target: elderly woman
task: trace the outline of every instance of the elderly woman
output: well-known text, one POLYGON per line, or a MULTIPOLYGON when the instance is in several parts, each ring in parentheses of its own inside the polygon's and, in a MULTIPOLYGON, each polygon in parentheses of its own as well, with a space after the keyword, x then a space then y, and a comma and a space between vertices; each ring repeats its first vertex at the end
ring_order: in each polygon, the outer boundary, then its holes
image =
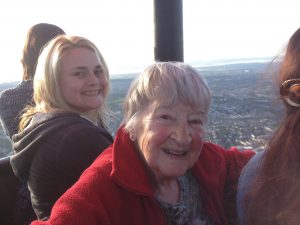
POLYGON ((240 171, 243 166, 253 154, 252 152, 240 152, 235 149, 227 151, 216 145, 204 142, 205 134, 205 126, 211 98, 210 91, 206 83, 197 70, 183 63, 169 62, 159 62, 148 67, 132 84, 125 100, 123 125, 119 129, 115 139, 114 145, 105 150, 85 172, 77 183, 59 199, 52 210, 51 218, 45 222, 37 221, 32 224, 90 224, 136 225, 147 224, 159 225, 168 224, 213 224, 226 225, 235 216, 234 212, 226 212, 225 206, 231 206, 235 201, 236 182, 240 171))

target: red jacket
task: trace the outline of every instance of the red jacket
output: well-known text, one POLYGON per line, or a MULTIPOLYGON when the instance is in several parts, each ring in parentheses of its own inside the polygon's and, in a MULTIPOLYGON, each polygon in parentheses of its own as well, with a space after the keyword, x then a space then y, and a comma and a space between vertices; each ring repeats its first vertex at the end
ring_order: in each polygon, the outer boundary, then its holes
MULTIPOLYGON (((95 161, 83 174, 77 183, 72 187, 57 201, 52 210, 50 219, 47 221, 34 221, 32 225, 132 225, 163 225, 168 224, 163 210, 155 199, 146 167, 135 150, 134 143, 130 140, 128 135, 120 128, 117 134, 114 144, 104 151, 95 161)), ((231 224, 232 218, 235 219, 236 212, 227 212, 226 208, 231 210, 235 210, 236 193, 237 180, 241 169, 254 153, 250 151, 241 152, 236 149, 226 150, 218 146, 211 143, 205 143, 199 159, 195 164, 192 170, 199 183, 200 194, 207 213, 214 224, 222 225, 231 224)))

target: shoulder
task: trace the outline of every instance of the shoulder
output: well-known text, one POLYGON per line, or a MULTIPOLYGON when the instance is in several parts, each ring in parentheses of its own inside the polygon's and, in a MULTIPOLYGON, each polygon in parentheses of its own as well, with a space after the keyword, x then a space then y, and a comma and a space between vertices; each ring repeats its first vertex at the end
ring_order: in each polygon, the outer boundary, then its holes
POLYGON ((71 136, 74 142, 75 138, 84 136, 89 140, 93 139, 96 134, 100 139, 101 137, 105 138, 112 139, 110 134, 106 129, 96 126, 89 121, 81 117, 79 114, 71 112, 57 113, 39 113, 34 116, 33 121, 34 126, 43 126, 42 130, 52 130, 56 132, 58 127, 60 131, 61 138, 67 138, 71 136))
POLYGON ((89 122, 82 121, 82 123, 80 122, 72 124, 64 129, 63 135, 62 137, 66 142, 69 138, 73 142, 91 142, 102 143, 103 141, 112 142, 112 138, 108 131, 103 128, 100 128, 91 124, 89 124, 89 122))
POLYGON ((58 150, 60 156, 61 156, 63 160, 66 156, 68 158, 72 157, 73 159, 77 158, 79 161, 81 157, 87 158, 94 158, 110 145, 112 144, 113 140, 109 133, 105 129, 99 128, 91 124, 86 123, 85 121, 81 122, 77 122, 64 127, 57 132, 54 132, 48 140, 52 142, 60 143, 57 150, 58 150))
MULTIPOLYGON (((39 145, 39 150, 35 157, 35 161, 41 160, 47 156, 48 163, 53 165, 51 166, 56 169, 56 173, 61 177, 65 177, 65 179, 72 183, 79 178, 83 171, 89 167, 93 162, 112 142, 108 137, 104 135, 104 132, 96 127, 80 124, 76 124, 74 125, 66 126, 51 134, 39 145)), ((44 165, 41 166, 46 169, 50 166, 44 165)))
POLYGON ((222 147, 216 144, 209 142, 205 142, 203 145, 201 155, 209 156, 214 157, 218 157, 223 158, 224 156, 224 154, 226 150, 222 147))
POLYGON ((225 149, 218 145, 211 143, 205 143, 201 154, 199 159, 201 164, 207 168, 213 168, 216 170, 222 171, 222 173, 225 173, 227 178, 233 180, 237 180, 239 176, 241 171, 250 159, 255 153, 255 152, 247 150, 241 151, 234 147, 229 149, 225 149))
POLYGON ((31 126, 35 126, 38 129, 36 133, 45 140, 41 144, 40 148, 44 149, 41 154, 48 154, 55 149, 56 154, 58 154, 61 160, 67 159, 71 157, 74 159, 77 158, 79 161, 81 157, 95 159, 97 155, 110 145, 113 141, 110 135, 105 129, 99 128, 82 118, 76 114, 67 113, 57 115, 53 114, 54 115, 49 114, 39 115, 34 118, 34 124, 31 126))
POLYGON ((204 154, 206 156, 221 158, 225 160, 240 160, 244 159, 248 161, 248 160, 256 153, 250 150, 239 150, 235 147, 232 147, 228 149, 226 149, 216 144, 209 142, 205 142, 203 146, 202 153, 200 154, 204 154))
POLYGON ((113 140, 109 133, 105 129, 96 127, 96 126, 84 122, 82 123, 78 123, 69 126, 61 131, 60 134, 56 135, 59 138, 61 138, 60 152, 62 159, 66 157, 68 158, 72 158, 74 161, 86 159, 86 161, 92 161, 105 149, 112 144, 113 140))
POLYGON ((0 102, 5 102, 10 98, 13 93, 13 89, 7 89, 3 91, 0 93, 0 102))
POLYGON ((7 104, 18 103, 29 102, 33 94, 33 90, 32 81, 24 81, 22 82, 16 86, 5 90, 1 92, 0 96, 0 100, 1 104, 0 105, 3 103, 7 105, 7 104), (9 99, 9 103, 8 101, 9 99))
POLYGON ((205 142, 203 145, 198 162, 200 166, 201 164, 201 168, 206 168, 207 170, 211 168, 214 168, 218 170, 223 170, 226 165, 225 164, 225 159, 224 155, 226 150, 220 146, 209 142, 205 142))
POLYGON ((264 154, 263 150, 262 152, 257 153, 256 155, 251 158, 242 171, 241 174, 239 181, 239 185, 243 186, 245 182, 246 183, 251 183, 251 182, 256 175, 259 171, 264 154))
POLYGON ((259 171, 262 161, 264 154, 263 150, 262 152, 257 153, 254 157, 251 158, 242 171, 238 182, 237 195, 237 210, 238 216, 241 222, 241 224, 244 224, 246 207, 247 207, 244 203, 246 195, 250 191, 252 183, 253 183, 256 176, 259 172, 259 171))
POLYGON ((15 86, 7 89, 1 92, 0 97, 10 97, 10 96, 19 94, 28 92, 29 91, 33 91, 33 84, 31 80, 29 81, 23 81, 15 86))

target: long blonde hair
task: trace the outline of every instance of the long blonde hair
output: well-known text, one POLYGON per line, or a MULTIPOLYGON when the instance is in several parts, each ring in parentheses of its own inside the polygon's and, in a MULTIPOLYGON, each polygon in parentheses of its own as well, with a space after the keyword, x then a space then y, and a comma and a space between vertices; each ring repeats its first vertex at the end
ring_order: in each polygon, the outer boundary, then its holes
POLYGON ((34 90, 33 96, 35 104, 34 106, 28 106, 21 118, 20 125, 20 131, 22 131, 29 123, 35 113, 40 112, 49 112, 55 109, 80 113, 69 106, 63 98, 58 83, 60 72, 60 60, 65 52, 70 49, 82 47, 93 51, 99 57, 107 83, 106 88, 103 90, 105 102, 97 109, 97 116, 101 126, 107 128, 109 121, 109 111, 106 105, 106 100, 109 90, 109 72, 105 61, 102 55, 96 46, 92 42, 85 38, 76 36, 72 36, 60 35, 49 42, 40 55, 37 66, 33 84, 34 90))

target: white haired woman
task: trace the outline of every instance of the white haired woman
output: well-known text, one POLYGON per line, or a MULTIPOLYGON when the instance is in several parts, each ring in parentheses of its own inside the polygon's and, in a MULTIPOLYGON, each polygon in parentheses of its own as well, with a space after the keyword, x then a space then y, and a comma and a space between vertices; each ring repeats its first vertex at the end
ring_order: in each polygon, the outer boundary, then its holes
POLYGON ((186 64, 177 62, 159 62, 150 66, 133 81, 125 100, 123 125, 119 129, 113 146, 104 151, 74 186, 70 189, 58 200, 53 209, 49 220, 44 222, 36 221, 32 224, 100 224, 129 225, 151 224, 155 225, 172 224, 213 224, 226 225, 235 216, 234 212, 226 212, 225 206, 235 202, 235 191, 239 172, 243 166, 253 154, 251 151, 240 152, 236 149, 226 151, 221 147, 211 143, 204 142, 205 134, 205 126, 211 98, 210 90, 204 80, 196 69, 186 64))

